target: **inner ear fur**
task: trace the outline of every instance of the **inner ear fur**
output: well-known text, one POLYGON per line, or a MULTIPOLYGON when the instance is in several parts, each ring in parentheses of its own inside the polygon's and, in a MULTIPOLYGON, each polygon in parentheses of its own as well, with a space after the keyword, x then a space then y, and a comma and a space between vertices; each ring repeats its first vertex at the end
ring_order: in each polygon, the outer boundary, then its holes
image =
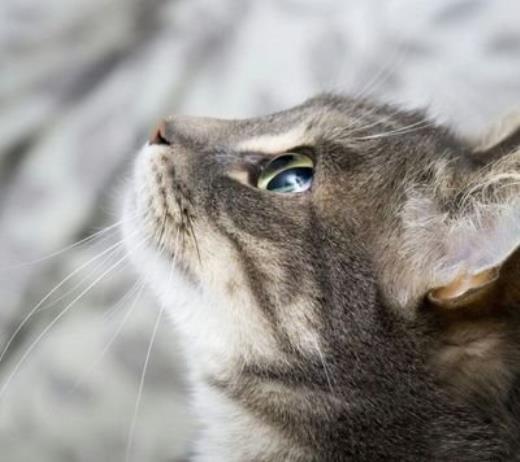
POLYGON ((520 112, 493 127, 475 149, 476 166, 462 194, 464 205, 458 218, 461 223, 467 222, 465 226, 454 226, 455 231, 452 236, 448 235, 445 247, 448 251, 447 259, 451 272, 450 277, 446 274, 442 284, 431 288, 427 295, 429 301, 438 306, 448 309, 457 309, 480 306, 483 301, 494 303, 489 297, 498 297, 497 288, 506 293, 500 295, 501 303, 510 298, 509 302, 517 302, 520 291, 517 287, 520 283, 518 270, 520 258, 520 254, 517 250, 520 244, 520 112))
POLYGON ((477 305, 476 301, 485 296, 507 275, 503 267, 520 245, 520 114, 496 127, 483 137, 484 141, 470 146, 461 146, 460 156, 440 155, 422 170, 411 170, 407 173, 405 195, 397 210, 398 220, 395 230, 384 235, 378 243, 382 250, 382 255, 376 263, 387 303, 409 320, 417 316, 417 308, 425 298, 437 306, 451 309, 477 305))

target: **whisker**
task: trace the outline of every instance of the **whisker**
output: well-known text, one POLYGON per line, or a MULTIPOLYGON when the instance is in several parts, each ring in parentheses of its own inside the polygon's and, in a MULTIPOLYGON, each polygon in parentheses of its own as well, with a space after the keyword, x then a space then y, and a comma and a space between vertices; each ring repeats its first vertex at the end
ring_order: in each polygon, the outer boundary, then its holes
MULTIPOLYGON (((130 461, 138 415, 143 393, 145 377, 148 367, 151 353, 161 318, 165 309, 165 304, 163 303, 158 313, 151 337, 143 366, 143 369, 139 386, 131 423, 129 430, 126 451, 126 462, 130 461)), ((180 229, 177 229, 174 245, 174 256, 167 279, 166 290, 169 290, 171 281, 173 274, 178 253, 178 240, 180 236, 180 229)))
POLYGON ((120 249, 116 249, 111 254, 105 255, 103 259, 97 264, 96 263, 90 272, 83 278, 69 289, 47 304, 43 303, 39 306, 32 309, 25 317, 17 327, 15 331, 11 335, 2 352, 0 355, 0 363, 8 352, 11 345, 29 321, 39 312, 45 311, 57 305, 61 301, 73 293, 102 269, 112 257, 116 255, 120 249))
MULTIPOLYGON (((400 112, 399 108, 394 110, 390 111, 390 113, 384 116, 378 118, 369 123, 366 124, 359 127, 353 127, 353 129, 349 130, 348 135, 351 136, 355 134, 369 129, 375 126, 387 124, 389 122, 396 122, 396 117, 400 112)), ((371 116, 377 109, 377 106, 374 106, 371 110, 366 113, 362 114, 362 118, 366 118, 371 116)), ((387 127, 392 129, 401 130, 409 127, 410 125, 406 126, 387 127)), ((421 120, 413 123, 412 125, 426 122, 421 120)))
POLYGON ((159 234, 157 241, 159 249, 163 249, 165 246, 164 238, 166 229, 167 211, 165 211, 162 221, 162 222, 159 234))
POLYGON ((394 130, 389 131, 361 137, 353 138, 353 140, 357 141, 375 139, 387 137, 400 135, 414 132, 415 131, 426 128, 434 124, 433 122, 421 120, 421 121, 416 122, 407 126, 394 130))
POLYGON ((125 249, 114 249, 114 251, 106 255, 97 263, 93 267, 89 272, 88 275, 83 278, 76 284, 56 298, 52 300, 49 304, 45 304, 40 307, 40 312, 48 309, 54 306, 76 290, 80 287, 94 275, 99 273, 97 272, 106 266, 112 257, 116 256, 121 250, 125 249))
POLYGON ((131 460, 131 450, 132 450, 136 424, 143 393, 145 378, 148 368, 152 350, 165 306, 164 303, 159 310, 153 329, 146 354, 138 390, 137 397, 133 412, 131 424, 129 429, 125 460, 128 462, 131 460))
POLYGON ((368 82, 367 81, 355 95, 356 99, 361 101, 365 98, 387 80, 392 74, 398 66, 403 64, 407 57, 407 53, 397 48, 384 65, 381 65, 379 69, 368 82))
POLYGON ((328 384, 331 393, 334 393, 332 383, 328 369, 328 368, 325 361, 324 356, 318 344, 317 340, 314 340, 316 350, 318 353, 328 384))
POLYGON ((195 247, 198 259, 199 264, 202 268, 202 264, 200 252, 198 242, 198 240, 196 236, 191 218, 187 217, 187 224, 190 230, 190 236, 192 237, 192 241, 195 247))
POLYGON ((109 322, 116 314, 124 305, 122 302, 130 295, 130 292, 135 292, 137 288, 140 283, 144 286, 144 281, 143 283, 140 279, 119 299, 120 300, 111 307, 102 315, 103 321, 109 322))
MULTIPOLYGON (((67 314, 74 305, 101 280, 110 273, 128 258, 133 251, 128 253, 114 264, 110 268, 104 272, 90 284, 61 311, 46 327, 36 338, 23 354, 5 381, 0 389, 0 400, 4 395, 7 389, 7 388, 18 371, 30 354, 50 330, 61 318, 67 314)), ((140 247, 147 239, 146 237, 138 244, 136 248, 140 247)))
POLYGON ((107 234, 115 233, 118 229, 113 229, 120 226, 126 220, 121 220, 106 227, 80 240, 65 247, 60 250, 53 252, 42 257, 29 261, 7 266, 0 268, 0 271, 6 271, 14 269, 22 268, 28 266, 35 265, 46 261, 52 258, 63 254, 77 247, 95 240, 107 234))
MULTIPOLYGON (((348 132, 348 135, 351 136, 355 134, 369 129, 375 126, 385 124, 390 121, 395 121, 395 117, 399 110, 395 110, 390 112, 390 114, 386 115, 366 124, 359 127, 356 127, 348 132)), ((367 113, 363 114, 363 118, 371 116, 375 110, 374 108, 367 113)))
POLYGON ((86 378, 95 368, 104 357, 126 324, 137 305, 137 302, 141 297, 144 287, 143 281, 139 281, 130 288, 117 303, 116 306, 123 303, 129 295, 135 294, 134 299, 127 310, 121 322, 118 327, 94 362, 88 367, 86 371, 78 377, 71 389, 70 392, 74 391, 86 378))
POLYGON ((10 346, 21 330, 32 317, 45 302, 68 281, 85 268, 107 254, 113 251, 124 244, 123 239, 122 241, 117 242, 83 264, 67 276, 44 296, 28 313, 22 320, 8 340, 1 353, 0 354, 0 364, 10 346))

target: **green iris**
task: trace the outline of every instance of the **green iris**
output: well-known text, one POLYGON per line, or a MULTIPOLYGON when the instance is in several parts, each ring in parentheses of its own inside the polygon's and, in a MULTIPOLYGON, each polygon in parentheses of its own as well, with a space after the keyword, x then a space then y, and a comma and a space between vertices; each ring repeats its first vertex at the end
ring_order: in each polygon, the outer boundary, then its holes
POLYGON ((287 153, 277 157, 272 160, 264 167, 259 176, 256 186, 260 189, 281 193, 288 193, 303 192, 309 189, 312 184, 314 169, 314 164, 312 159, 304 154, 296 153, 287 153))

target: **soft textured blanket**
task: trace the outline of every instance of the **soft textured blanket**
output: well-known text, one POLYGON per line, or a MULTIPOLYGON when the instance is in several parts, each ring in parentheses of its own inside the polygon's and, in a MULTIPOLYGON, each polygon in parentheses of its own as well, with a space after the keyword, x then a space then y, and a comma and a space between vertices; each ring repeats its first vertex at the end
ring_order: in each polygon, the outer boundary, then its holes
POLYGON ((182 363, 167 321, 160 325, 139 400, 138 391, 157 309, 147 293, 140 291, 126 263, 93 284, 122 255, 117 251, 88 265, 88 261, 119 239, 108 233, 97 240, 36 263, 19 266, 56 251, 117 220, 117 194, 132 156, 159 116, 176 112, 225 117, 247 116, 284 108, 322 90, 361 92, 412 107, 427 107, 430 112, 467 136, 478 135, 489 122, 520 106, 520 3, 514 0, 382 0, 211 0, 1 0, 0 11, 0 351, 38 301, 69 274, 69 279, 52 293, 20 331, 0 362, 0 460, 12 462, 108 461, 124 460, 127 448, 135 461, 173 461, 184 457, 193 425, 189 415, 182 363))

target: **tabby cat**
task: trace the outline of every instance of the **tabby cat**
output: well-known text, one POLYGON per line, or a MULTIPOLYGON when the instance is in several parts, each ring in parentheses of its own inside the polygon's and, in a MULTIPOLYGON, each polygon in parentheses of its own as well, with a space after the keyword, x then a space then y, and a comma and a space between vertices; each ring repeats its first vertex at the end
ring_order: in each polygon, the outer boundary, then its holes
POLYGON ((124 233, 129 254, 172 318, 189 362, 194 404, 203 425, 193 451, 194 462, 275 461, 520 461, 520 266, 520 180, 520 130, 505 125, 477 146, 463 140, 419 114, 354 98, 327 94, 316 97, 290 110, 247 120, 172 117, 161 121, 138 156, 126 200, 124 233))

